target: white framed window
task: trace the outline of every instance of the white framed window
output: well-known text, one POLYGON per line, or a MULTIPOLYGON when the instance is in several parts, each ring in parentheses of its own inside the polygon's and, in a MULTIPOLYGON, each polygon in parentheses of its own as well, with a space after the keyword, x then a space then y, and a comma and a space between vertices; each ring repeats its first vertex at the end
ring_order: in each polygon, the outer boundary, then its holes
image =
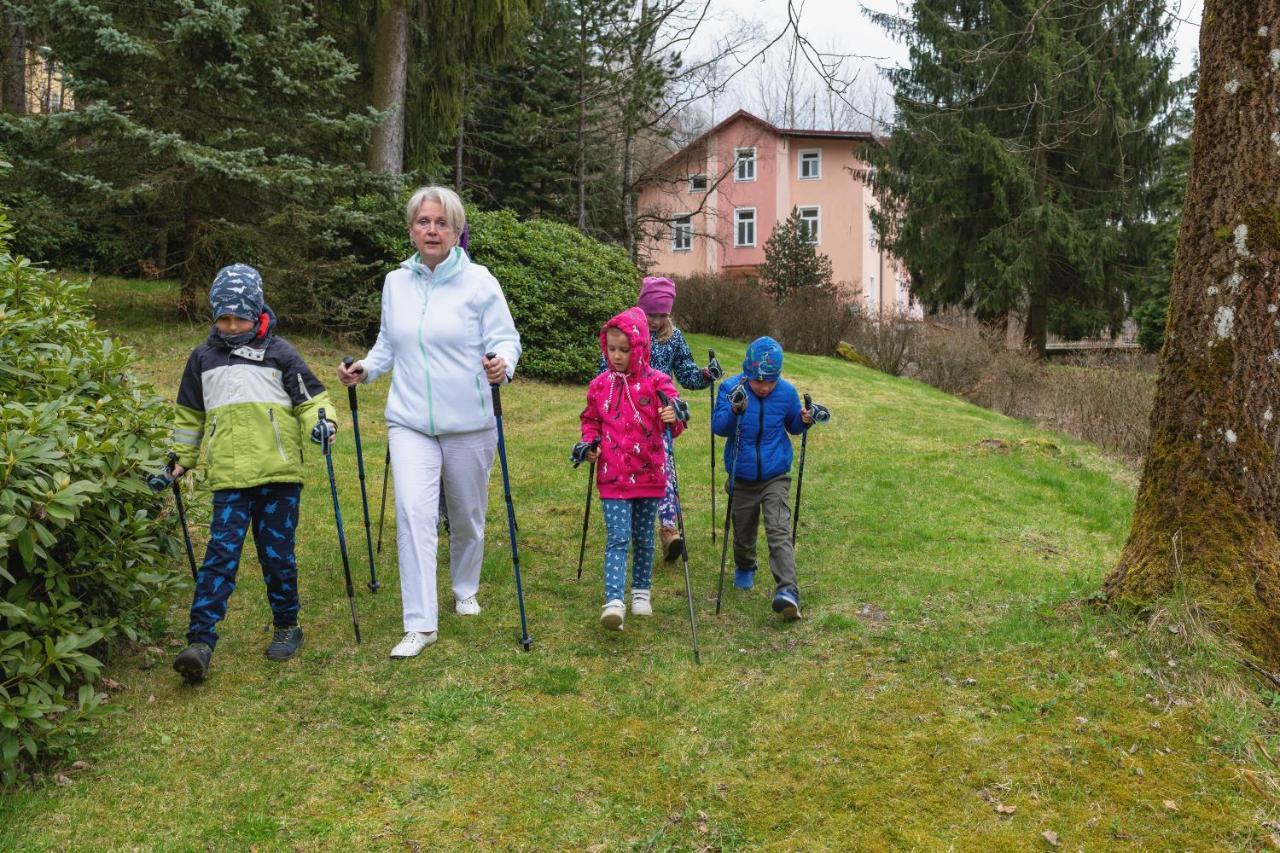
POLYGON ((820 241, 820 208, 817 206, 797 207, 798 214, 807 242, 817 245, 820 241))
POLYGON ((817 180, 821 178, 821 149, 803 149, 798 152, 798 176, 800 180, 817 180))
POLYGON ((735 236, 734 247, 754 247, 756 243, 756 208, 736 208, 734 212, 735 236))
POLYGON ((697 174, 689 176, 688 183, 688 191, 691 193, 699 193, 706 192, 708 188, 708 179, 706 174, 697 174))
POLYGON ((736 149, 735 181, 742 182, 756 180, 756 147, 736 149))
POLYGON ((692 247, 692 218, 690 214, 682 214, 674 217, 672 221, 672 251, 690 251, 692 247))

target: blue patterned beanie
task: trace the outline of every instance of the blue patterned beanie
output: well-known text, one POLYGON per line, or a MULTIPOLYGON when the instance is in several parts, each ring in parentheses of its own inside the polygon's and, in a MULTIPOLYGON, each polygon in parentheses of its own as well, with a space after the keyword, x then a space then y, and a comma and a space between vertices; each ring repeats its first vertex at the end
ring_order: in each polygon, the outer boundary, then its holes
POLYGON ((257 322, 264 310, 264 301, 262 279, 258 271, 252 267, 244 264, 234 264, 220 269, 215 277, 209 293, 209 302, 214 320, 226 315, 257 322))
POLYGON ((775 381, 781 377, 784 354, 781 345, 768 335, 755 339, 748 347, 742 366, 745 378, 763 381, 775 381))

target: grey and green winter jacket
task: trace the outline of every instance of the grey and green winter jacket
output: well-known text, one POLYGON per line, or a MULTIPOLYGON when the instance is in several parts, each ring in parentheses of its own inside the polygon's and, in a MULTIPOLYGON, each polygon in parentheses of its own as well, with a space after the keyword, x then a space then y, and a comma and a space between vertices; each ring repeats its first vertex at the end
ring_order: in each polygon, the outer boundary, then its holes
POLYGON ((264 337, 239 347, 228 346, 215 332, 190 354, 177 396, 174 437, 179 464, 189 469, 202 462, 208 467, 208 487, 213 490, 246 488, 267 483, 303 482, 303 449, 317 420, 319 408, 324 408, 328 419, 336 422, 336 410, 326 391, 291 344, 268 330, 264 337))

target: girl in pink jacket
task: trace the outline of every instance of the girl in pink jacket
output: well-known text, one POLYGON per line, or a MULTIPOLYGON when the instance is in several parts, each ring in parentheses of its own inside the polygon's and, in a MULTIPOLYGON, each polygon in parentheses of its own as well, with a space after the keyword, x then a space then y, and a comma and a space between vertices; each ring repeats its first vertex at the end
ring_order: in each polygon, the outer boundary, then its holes
POLYGON ((597 462, 597 481, 607 528, 604 574, 605 603, 600 622, 605 629, 622 630, 626 610, 623 598, 626 576, 627 551, 632 550, 632 612, 638 616, 652 616, 650 593, 654 552, 654 527, 658 505, 666 487, 664 432, 669 425, 674 437, 683 431, 684 422, 676 417, 676 406, 660 404, 659 390, 674 402, 679 395, 669 376, 649 366, 650 336, 645 313, 635 306, 612 318, 601 331, 600 342, 608 369, 591 381, 581 419, 582 441, 590 445, 598 439, 600 444, 587 455, 588 460, 597 462))

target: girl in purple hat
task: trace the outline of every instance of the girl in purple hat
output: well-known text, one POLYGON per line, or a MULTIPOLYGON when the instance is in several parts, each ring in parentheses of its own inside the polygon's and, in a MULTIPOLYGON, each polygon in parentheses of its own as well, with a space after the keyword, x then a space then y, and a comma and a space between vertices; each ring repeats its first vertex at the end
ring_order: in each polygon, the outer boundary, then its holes
MULTIPOLYGON (((650 365, 671 376, 687 390, 701 390, 721 378, 723 372, 717 360, 713 359, 706 368, 699 367, 694 361, 691 351, 680 330, 674 326, 671 316, 676 292, 675 282, 664 277, 647 277, 642 280, 637 306, 645 312, 651 337, 650 365)), ((666 471, 667 487, 659 506, 660 537, 665 561, 672 562, 680 556, 683 543, 678 530, 674 486, 675 481, 671 448, 668 444, 666 448, 666 471)))

